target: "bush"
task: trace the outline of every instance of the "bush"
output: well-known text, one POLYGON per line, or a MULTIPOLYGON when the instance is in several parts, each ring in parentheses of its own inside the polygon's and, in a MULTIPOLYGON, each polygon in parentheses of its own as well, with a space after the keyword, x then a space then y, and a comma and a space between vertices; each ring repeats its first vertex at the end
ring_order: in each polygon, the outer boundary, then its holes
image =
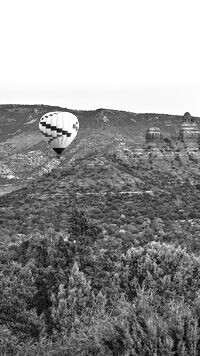
POLYGON ((168 245, 153 242, 143 247, 129 249, 124 258, 122 263, 121 276, 121 286, 131 301, 136 295, 136 290, 138 286, 145 286, 146 289, 152 291, 156 296, 158 303, 165 303, 170 300, 176 298, 184 298, 185 301, 193 301, 198 295, 200 288, 200 264, 196 258, 186 253, 185 250, 180 247, 176 248, 172 245, 168 245))

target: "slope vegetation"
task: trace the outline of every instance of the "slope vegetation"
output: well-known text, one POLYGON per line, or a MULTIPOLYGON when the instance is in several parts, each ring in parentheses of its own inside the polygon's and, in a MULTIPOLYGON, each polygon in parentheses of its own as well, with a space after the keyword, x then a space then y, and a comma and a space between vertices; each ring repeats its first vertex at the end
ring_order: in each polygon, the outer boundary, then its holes
MULTIPOLYGON (((100 356, 165 355, 198 356, 200 352, 200 306, 199 302, 200 288, 200 209, 199 205, 200 193, 199 175, 200 157, 198 145, 188 147, 170 136, 180 126, 182 118, 163 115, 127 113, 101 109, 94 112, 76 112, 80 122, 79 136, 59 162, 50 151, 37 131, 39 116, 50 109, 46 107, 8 106, 1 108, 6 118, 17 119, 13 126, 5 128, 1 144, 2 161, 15 177, 10 185, 13 192, 0 196, 0 355, 79 356, 100 356), (144 139, 146 128, 156 123, 170 139, 158 144, 146 145, 144 139), (8 131, 20 128, 19 133, 8 131)), ((2 185, 10 179, 7 174, 2 185)))

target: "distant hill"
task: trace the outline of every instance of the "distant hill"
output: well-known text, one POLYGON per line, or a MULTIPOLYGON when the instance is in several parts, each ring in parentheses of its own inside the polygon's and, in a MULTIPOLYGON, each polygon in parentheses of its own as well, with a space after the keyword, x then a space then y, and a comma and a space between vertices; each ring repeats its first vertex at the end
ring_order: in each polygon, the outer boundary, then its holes
MULTIPOLYGON (((0 105, 0 151, 1 155, 0 166, 0 194, 16 189, 53 168, 59 166, 55 154, 48 146, 38 128, 38 123, 40 118, 44 113, 55 110, 67 110, 77 115, 80 123, 80 129, 76 139, 68 149, 63 153, 61 165, 72 162, 86 155, 96 152, 102 153, 120 151, 122 155, 126 150, 125 146, 128 146, 127 150, 137 153, 138 148, 145 144, 145 134, 147 129, 153 125, 160 128, 165 138, 170 138, 177 135, 183 120, 182 116, 169 115, 163 114, 140 114, 122 111, 102 109, 91 111, 79 111, 63 108, 44 105, 0 105)), ((198 124, 200 118, 194 118, 198 124)))

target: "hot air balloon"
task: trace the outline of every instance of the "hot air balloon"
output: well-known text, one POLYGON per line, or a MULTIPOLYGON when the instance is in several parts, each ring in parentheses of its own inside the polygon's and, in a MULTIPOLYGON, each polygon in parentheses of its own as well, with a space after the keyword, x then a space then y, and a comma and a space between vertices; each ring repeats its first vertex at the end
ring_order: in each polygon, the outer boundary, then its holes
POLYGON ((69 112, 62 112, 58 111, 56 112, 51 112, 47 113, 41 117, 39 124, 39 128, 44 136, 45 136, 49 144, 58 155, 59 156, 63 152, 65 148, 69 146, 76 136, 79 128, 79 124, 78 120, 76 116, 69 112))

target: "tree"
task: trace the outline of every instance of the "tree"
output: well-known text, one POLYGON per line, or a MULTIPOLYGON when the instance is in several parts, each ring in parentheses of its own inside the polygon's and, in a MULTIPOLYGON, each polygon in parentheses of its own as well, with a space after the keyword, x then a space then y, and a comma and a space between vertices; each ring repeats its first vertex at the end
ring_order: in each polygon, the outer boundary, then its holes
POLYGON ((32 311, 31 308, 32 300, 37 289, 34 286, 34 276, 29 265, 22 267, 22 265, 16 262, 14 262, 2 267, 2 277, 0 281, 0 318, 1 326, 9 330, 9 332, 23 340, 31 338, 38 338, 41 329, 43 325, 41 321, 38 317, 34 309, 32 311))

